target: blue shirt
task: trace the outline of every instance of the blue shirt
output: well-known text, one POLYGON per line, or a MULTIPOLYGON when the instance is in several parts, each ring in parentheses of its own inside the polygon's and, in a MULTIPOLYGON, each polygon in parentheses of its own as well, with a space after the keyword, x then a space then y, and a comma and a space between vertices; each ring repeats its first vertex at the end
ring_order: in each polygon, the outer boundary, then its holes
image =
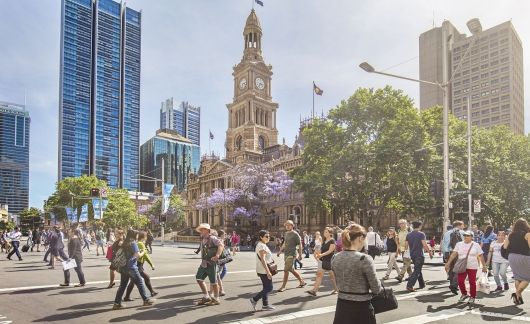
POLYGON ((408 243, 411 258, 420 257, 420 256, 424 257, 423 250, 423 246, 422 241, 427 239, 426 238, 425 233, 418 231, 415 230, 407 234, 406 240, 408 243))
POLYGON ((483 236, 482 239, 482 243, 485 244, 490 244, 497 239, 497 235, 495 233, 491 232, 488 237, 483 236))
POLYGON ((139 252, 139 249, 137 244, 134 240, 131 244, 130 249, 127 249, 128 252, 127 257, 127 268, 130 269, 137 269, 137 259, 135 256, 136 253, 139 252), (131 253, 132 251, 132 254, 128 254, 131 253))

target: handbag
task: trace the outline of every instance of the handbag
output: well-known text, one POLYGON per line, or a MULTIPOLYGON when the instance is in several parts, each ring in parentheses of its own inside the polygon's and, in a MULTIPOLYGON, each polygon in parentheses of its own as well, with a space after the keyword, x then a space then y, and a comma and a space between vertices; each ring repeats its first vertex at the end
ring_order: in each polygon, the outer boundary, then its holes
POLYGON ((233 257, 228 248, 227 248, 225 249, 224 249, 217 263, 221 266, 233 261, 233 257))
POLYGON ((508 260, 509 254, 509 250, 504 248, 504 244, 502 247, 501 245, 501 249, 500 251, 501 255, 504 259, 508 260))
POLYGON ((463 259, 458 259, 454 264, 453 269, 452 267, 452 272, 458 274, 466 272, 467 266, 467 262, 469 255, 471 249, 473 248, 474 242, 472 242, 471 246, 468 251, 466 257, 463 259))
MULTIPOLYGON (((271 263, 266 262, 267 266, 268 269, 272 276, 276 275, 278 272, 277 264, 276 264, 273 259, 271 263)), ((257 255, 259 260, 262 261, 261 257, 256 252, 256 256, 257 255)))
POLYGON ((477 290, 484 293, 485 294, 489 294, 490 292, 490 286, 487 273, 481 273, 481 274, 478 281, 477 290))
POLYGON ((374 309, 374 313, 376 314, 393 310, 398 308, 398 303, 393 291, 392 288, 385 288, 381 282, 382 290, 380 293, 373 296, 371 300, 371 303, 374 309))

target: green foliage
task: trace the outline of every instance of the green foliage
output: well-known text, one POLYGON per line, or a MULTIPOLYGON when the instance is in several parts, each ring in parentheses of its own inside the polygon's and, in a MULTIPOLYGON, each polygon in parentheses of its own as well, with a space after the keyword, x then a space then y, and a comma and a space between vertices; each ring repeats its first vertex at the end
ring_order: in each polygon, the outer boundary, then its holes
POLYGON ((136 228, 142 228, 148 223, 148 219, 144 216, 137 213, 135 204, 129 197, 127 190, 123 189, 112 189, 109 193, 109 204, 103 216, 103 221, 107 226, 125 228, 131 227, 136 228))
POLYGON ((30 207, 23 210, 19 213, 21 227, 24 231, 28 229, 33 229, 36 227, 40 227, 42 222, 41 219, 41 215, 42 213, 40 209, 34 207, 30 207))
POLYGON ((16 225, 13 221, 3 222, 5 221, 0 221, 0 231, 12 231, 16 225))
MULTIPOLYGON (((382 89, 358 89, 352 96, 330 111, 327 119, 314 121, 303 130, 305 145, 303 153, 304 164, 291 172, 296 187, 303 192, 305 201, 310 209, 327 211, 333 215, 366 215, 370 210, 373 224, 377 224, 377 219, 391 212, 412 218, 431 220, 434 225, 441 225, 441 216, 432 214, 433 207, 441 207, 442 201, 436 201, 430 196, 429 186, 432 181, 443 178, 442 122, 442 107, 436 107, 420 112, 414 107, 412 101, 400 91, 388 86, 382 89)), ((483 212, 477 216, 479 223, 490 217, 497 224, 508 225, 513 219, 530 214, 530 138, 513 134, 505 126, 491 129, 473 128, 473 177, 475 185, 475 198, 483 199, 483 212)), ((453 189, 467 190, 467 123, 450 115, 449 124, 450 165, 453 170, 453 189)), ((454 204, 453 212, 462 210, 462 201, 468 196, 456 195, 451 197, 454 204)))
MULTIPOLYGON (((172 194, 170 197, 170 204, 168 209, 165 214, 167 221, 167 226, 174 228, 180 228, 185 224, 185 220, 184 203, 180 195, 176 194, 172 194)), ((157 217, 161 214, 161 197, 155 201, 150 209, 149 208, 148 214, 157 217)))

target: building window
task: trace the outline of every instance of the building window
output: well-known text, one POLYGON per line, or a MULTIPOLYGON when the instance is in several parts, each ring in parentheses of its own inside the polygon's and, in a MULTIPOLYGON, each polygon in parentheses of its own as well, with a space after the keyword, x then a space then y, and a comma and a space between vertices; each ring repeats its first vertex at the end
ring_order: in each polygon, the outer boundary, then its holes
POLYGON ((263 136, 259 136, 258 141, 259 148, 262 152, 264 150, 265 146, 265 140, 263 136))

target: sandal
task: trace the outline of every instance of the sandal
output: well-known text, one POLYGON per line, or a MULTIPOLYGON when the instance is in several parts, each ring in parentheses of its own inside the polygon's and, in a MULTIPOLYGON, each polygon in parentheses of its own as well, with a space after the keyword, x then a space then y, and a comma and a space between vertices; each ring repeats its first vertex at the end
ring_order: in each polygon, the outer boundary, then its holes
POLYGON ((306 286, 307 284, 308 283, 304 282, 298 286, 296 287, 298 288, 302 288, 306 286))
POLYGON ((315 297, 317 296, 316 292, 312 290, 309 290, 305 292, 315 297))
POLYGON ((333 295, 338 294, 338 291, 337 290, 333 290, 333 292, 332 290, 330 294, 333 295))
POLYGON ((287 289, 284 287, 283 287, 279 289, 278 292, 283 292, 287 289))

